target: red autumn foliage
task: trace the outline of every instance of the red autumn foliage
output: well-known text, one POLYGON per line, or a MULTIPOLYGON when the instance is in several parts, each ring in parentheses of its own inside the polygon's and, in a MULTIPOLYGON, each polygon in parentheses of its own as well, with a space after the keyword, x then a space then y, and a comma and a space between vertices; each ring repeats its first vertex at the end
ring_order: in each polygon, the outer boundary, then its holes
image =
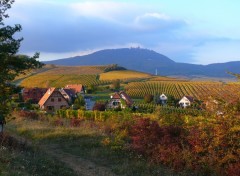
POLYGON ((143 155, 152 155, 153 150, 157 144, 158 144, 161 137, 161 129, 156 121, 151 121, 151 120, 147 118, 145 119, 140 119, 133 125, 131 130, 130 131, 130 136, 132 140, 131 148, 139 153, 143 155))
POLYGON ((79 127, 81 125, 82 121, 83 120, 79 119, 72 118, 70 124, 71 127, 79 127))

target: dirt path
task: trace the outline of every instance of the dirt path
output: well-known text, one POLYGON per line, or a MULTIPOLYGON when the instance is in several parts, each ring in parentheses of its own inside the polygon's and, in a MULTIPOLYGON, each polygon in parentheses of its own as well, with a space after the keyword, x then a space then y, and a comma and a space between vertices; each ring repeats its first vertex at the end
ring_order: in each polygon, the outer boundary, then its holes
POLYGON ((53 146, 48 145, 46 146, 42 146, 48 150, 45 150, 47 153, 66 164, 67 165, 74 170, 77 174, 77 175, 84 176, 115 176, 115 174, 111 172, 112 171, 108 168, 102 166, 96 165, 96 164, 92 162, 81 158, 74 155, 68 154, 70 153, 65 153, 58 148, 60 146, 52 145, 53 146))
MULTIPOLYGON (((112 171, 108 168, 102 166, 96 165, 96 164, 92 162, 77 156, 67 153, 63 152, 58 145, 50 145, 52 144, 46 145, 39 145, 38 143, 37 147, 38 149, 43 150, 46 154, 51 156, 57 160, 61 161, 62 162, 67 166, 73 170, 77 175, 82 176, 115 176, 115 174, 111 172, 112 171)), ((29 140, 23 137, 21 137, 15 134, 7 134, 13 139, 20 145, 26 146, 30 147, 35 145, 29 140)))

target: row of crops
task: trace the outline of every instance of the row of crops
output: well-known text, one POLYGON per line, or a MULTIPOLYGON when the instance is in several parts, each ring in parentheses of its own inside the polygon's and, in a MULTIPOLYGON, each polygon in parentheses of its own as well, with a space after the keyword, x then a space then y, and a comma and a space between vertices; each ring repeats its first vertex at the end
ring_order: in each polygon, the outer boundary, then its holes
POLYGON ((220 83, 202 82, 179 82, 175 81, 171 82, 163 81, 161 82, 153 81, 151 82, 137 82, 129 83, 125 88, 128 95, 135 98, 141 98, 145 96, 143 95, 150 94, 155 95, 165 93, 163 94, 171 95, 178 99, 179 99, 185 95, 189 95, 195 97, 196 99, 203 100, 211 96, 226 100, 231 100, 240 97, 240 85, 238 84, 224 84, 220 83))
POLYGON ((25 79, 23 81, 21 84, 21 86, 26 87, 63 87, 68 84, 82 84, 86 86, 93 85, 99 85, 108 84, 109 82, 109 81, 98 80, 98 75, 79 75, 73 74, 75 75, 70 74, 64 75, 52 75, 38 74, 25 79))

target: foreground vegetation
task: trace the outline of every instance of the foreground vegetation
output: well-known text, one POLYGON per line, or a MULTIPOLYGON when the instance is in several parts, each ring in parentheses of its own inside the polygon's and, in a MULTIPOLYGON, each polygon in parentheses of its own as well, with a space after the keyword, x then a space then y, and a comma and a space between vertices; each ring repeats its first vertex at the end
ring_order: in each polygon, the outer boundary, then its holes
POLYGON ((75 174, 71 169, 67 168, 64 164, 49 156, 42 150, 37 147, 29 146, 28 144, 24 143, 23 143, 15 138, 8 135, 9 134, 3 134, 5 135, 0 135, 0 175, 35 175, 39 175, 43 176, 47 175, 51 176, 58 175, 61 173, 61 175, 75 175, 75 174))
POLYGON ((117 112, 101 112, 81 111, 62 110, 56 115, 45 115, 41 113, 23 111, 17 112, 15 116, 20 116, 8 124, 7 128, 9 132, 26 137, 36 144, 49 151, 53 150, 58 151, 59 156, 62 152, 78 158, 83 158, 103 167, 109 168, 114 173, 120 175, 171 175, 174 171, 174 175, 224 175, 238 176, 240 171, 239 168, 240 155, 239 151, 240 145, 239 137, 240 133, 240 106, 238 101, 235 104, 227 105, 222 110, 223 114, 219 115, 215 115, 210 113, 199 115, 184 114, 176 112, 168 113, 163 112, 161 108, 157 108, 153 114, 138 114, 127 111, 117 112))

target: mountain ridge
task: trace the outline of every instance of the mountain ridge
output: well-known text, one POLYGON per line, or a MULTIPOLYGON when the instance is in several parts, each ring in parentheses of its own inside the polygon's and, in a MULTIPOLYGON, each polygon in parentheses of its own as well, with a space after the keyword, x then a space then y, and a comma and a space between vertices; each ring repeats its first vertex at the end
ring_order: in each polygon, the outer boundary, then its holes
POLYGON ((160 75, 167 76, 184 76, 192 78, 201 76, 225 78, 232 78, 234 77, 226 72, 231 72, 238 73, 240 66, 240 61, 234 61, 223 63, 215 63, 207 65, 194 64, 186 63, 179 63, 172 60, 164 55, 151 50, 139 48, 122 48, 120 49, 107 49, 98 51, 87 55, 61 59, 50 61, 45 61, 44 64, 51 64, 69 66, 94 65, 100 65, 117 64, 130 69, 149 73, 154 74, 156 69, 160 75))

